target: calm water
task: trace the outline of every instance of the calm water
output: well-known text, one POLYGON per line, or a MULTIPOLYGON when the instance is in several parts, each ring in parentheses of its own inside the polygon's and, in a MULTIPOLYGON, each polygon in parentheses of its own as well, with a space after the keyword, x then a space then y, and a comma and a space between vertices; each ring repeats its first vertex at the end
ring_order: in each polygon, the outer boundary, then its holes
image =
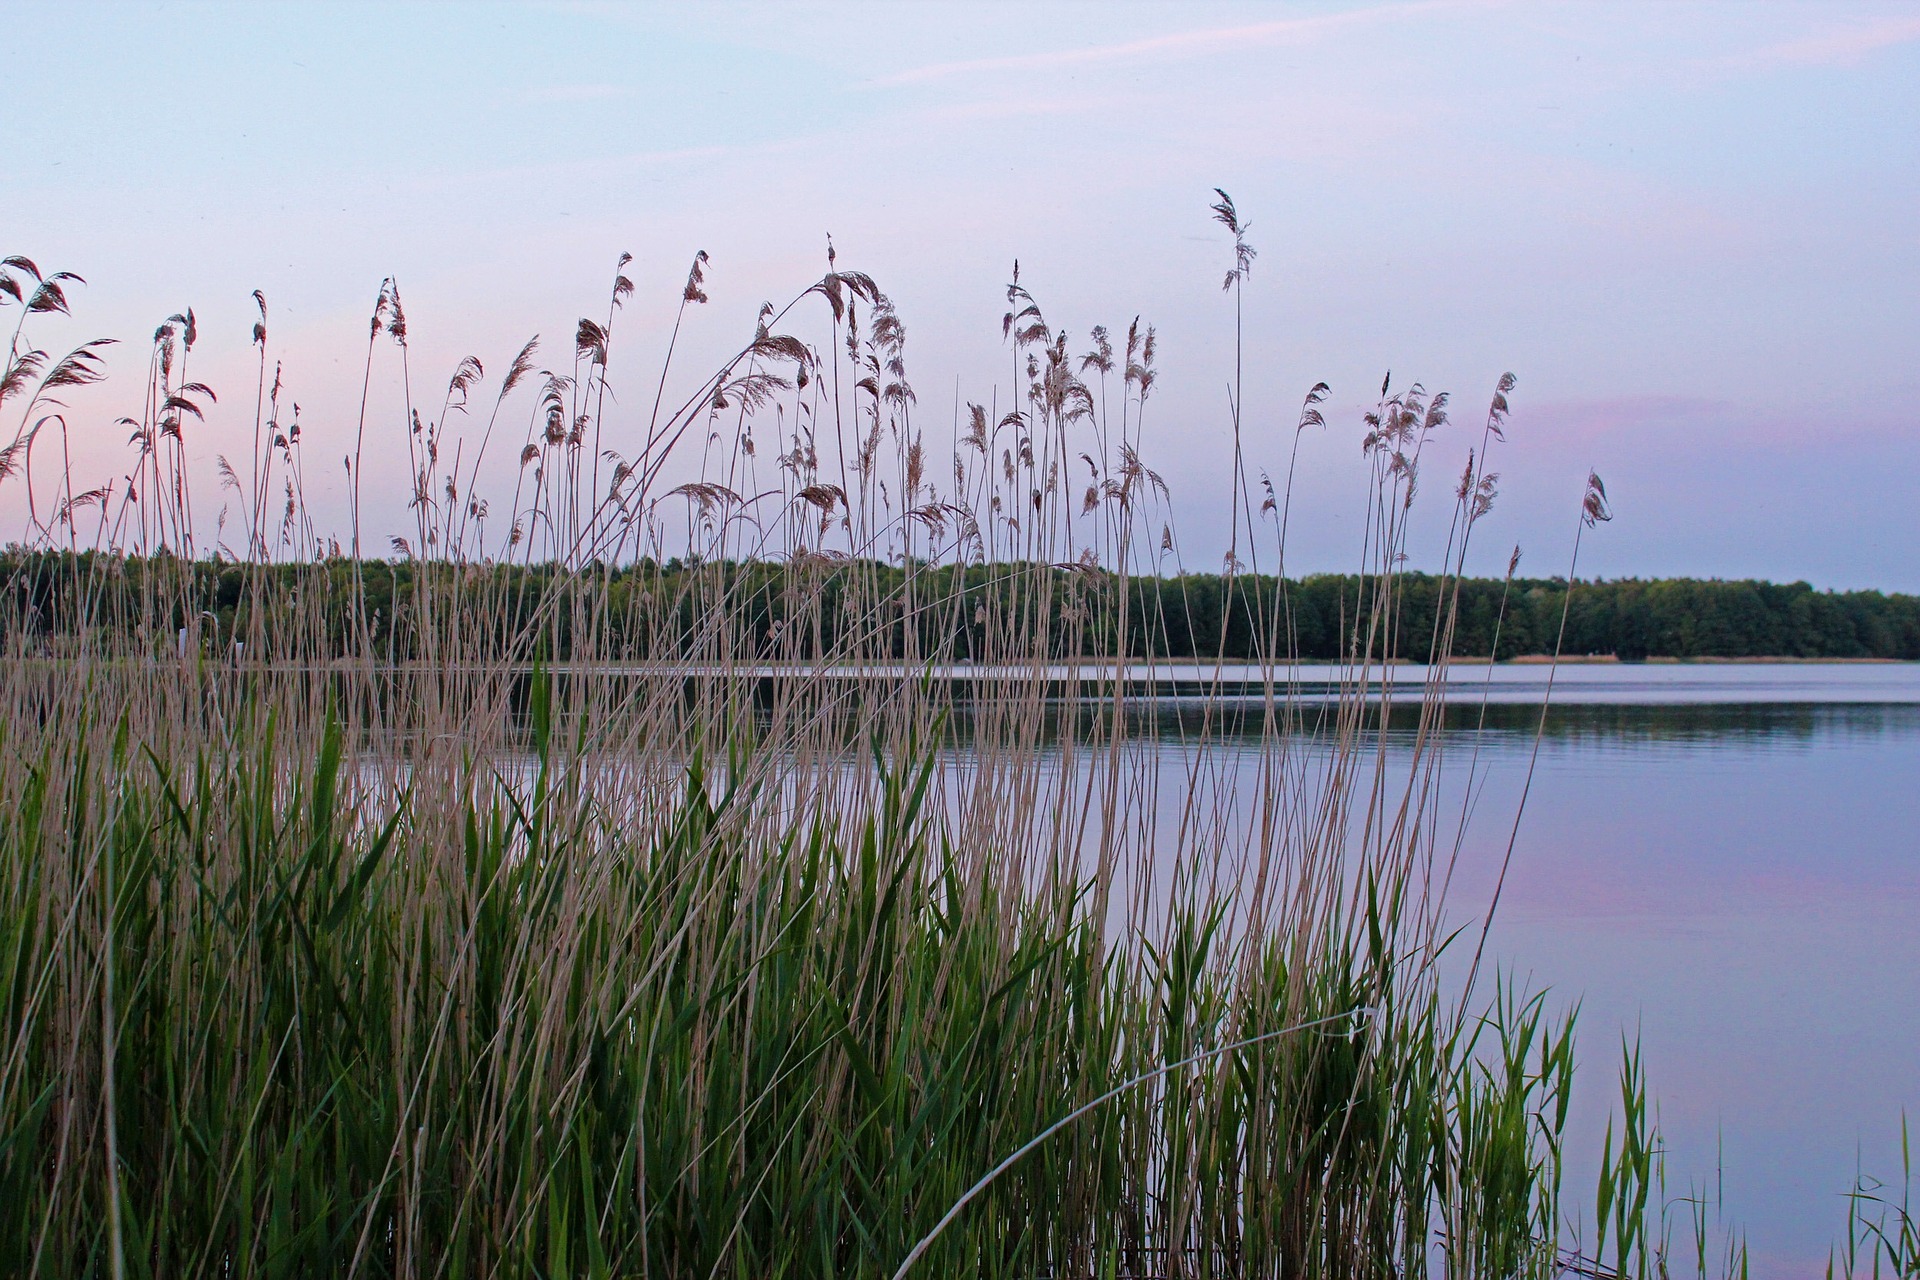
MULTIPOLYGON (((1901 1111, 1920 1117, 1920 667, 1883 665, 1577 666, 1561 669, 1492 943, 1500 963, 1564 1006, 1579 1001, 1584 1080, 1576 1104, 1575 1188, 1588 1188, 1606 1108, 1615 1096, 1621 1034, 1638 1035, 1668 1148, 1669 1196, 1686 1194, 1688 1182, 1723 1187, 1725 1220, 1746 1230, 1757 1275, 1818 1275, 1841 1228, 1857 1167, 1898 1180, 1901 1111)), ((1531 749, 1538 706, 1505 705, 1490 712, 1489 777, 1452 904, 1469 918, 1487 899, 1531 749)), ((1501 702, 1537 701, 1544 671, 1503 666, 1491 674, 1501 702)), ((1591 1190, 1576 1193, 1592 1222, 1591 1190)))
MULTIPOLYGON (((1564 663, 1555 669, 1548 665, 1455 662, 1444 673, 1450 697, 1459 701, 1487 701, 1497 705, 1539 704, 1550 693, 1555 704, 1673 705, 1908 704, 1920 701, 1920 667, 1897 663, 1564 663)), ((1240 663, 1162 662, 1128 662, 1123 673, 1133 695, 1151 694, 1171 705, 1206 694, 1261 696, 1268 678, 1308 705, 1334 700, 1354 671, 1325 663, 1304 663, 1270 670, 1240 663)), ((939 677, 991 693, 995 679, 1010 677, 1023 689, 1032 677, 1032 669, 959 663, 936 669, 939 677)), ((814 674, 829 680, 916 679, 923 669, 909 664, 840 665, 814 674)), ((1111 670, 1085 661, 1077 667, 1053 666, 1042 673, 1058 683, 1061 696, 1113 679, 1111 670)), ((1391 682, 1400 697, 1416 694, 1431 670, 1418 663, 1371 669, 1369 680, 1391 682)), ((793 667, 768 666, 752 669, 769 676, 793 667)))
MULTIPOLYGON (((1902 1110, 1920 1122, 1920 664, 1606 665, 1561 667, 1490 946, 1497 963, 1562 1009, 1578 1003, 1583 1066, 1570 1125, 1569 1204, 1592 1222, 1592 1174, 1606 1117, 1616 1100, 1621 1036, 1638 1038, 1666 1144, 1669 1199, 1704 1186, 1721 1194, 1724 1222, 1746 1233, 1756 1276, 1817 1277, 1841 1231, 1857 1170, 1897 1181, 1902 1110)), ((1449 903, 1456 925, 1475 921, 1489 898, 1532 752, 1548 671, 1538 666, 1458 667, 1451 671, 1456 721, 1474 722, 1482 697, 1489 703, 1478 764, 1484 781, 1449 903)), ((1190 693, 1209 675, 1186 666, 1149 673, 1160 699, 1159 808, 1153 823, 1169 841, 1197 752, 1180 733, 1200 712, 1190 693)), ((1232 807, 1251 799, 1254 752, 1228 737, 1205 748, 1232 807)), ((1293 688, 1308 705, 1331 694, 1338 671, 1302 667, 1293 688)), ((1416 696, 1424 670, 1399 667, 1394 678, 1408 697, 1416 696)), ((949 759, 964 776, 970 754, 961 728, 949 759)), ((1457 803, 1462 751, 1448 752, 1457 803)), ((1227 670, 1226 680, 1258 681, 1258 672, 1227 670)), ((1408 736, 1389 728, 1390 755, 1408 736)))
MULTIPOLYGON (((1547 737, 1521 833, 1521 847, 1494 932, 1503 961, 1567 997, 1580 997, 1590 1111, 1608 1086, 1616 1030, 1638 1031, 1669 1144, 1669 1178, 1712 1180, 1723 1149, 1725 1211, 1745 1227, 1762 1274, 1815 1275, 1841 1223, 1857 1164, 1897 1179, 1902 1108, 1920 1117, 1920 704, 1920 671, 1898 667, 1909 702, 1558 707, 1551 717, 1564 732, 1547 737)), ((1786 669, 1783 682, 1804 687, 1811 671, 1786 669)), ((1773 692, 1755 679, 1751 696, 1773 692)))

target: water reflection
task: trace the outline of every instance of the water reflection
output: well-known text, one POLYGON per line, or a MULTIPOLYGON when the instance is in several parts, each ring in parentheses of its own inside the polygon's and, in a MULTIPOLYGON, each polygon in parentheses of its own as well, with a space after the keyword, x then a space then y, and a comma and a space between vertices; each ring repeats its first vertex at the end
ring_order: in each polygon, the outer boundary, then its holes
MULTIPOLYGON (((1442 713, 1442 724, 1456 736, 1482 728, 1498 745, 1511 746, 1515 738, 1530 740, 1538 730, 1549 740, 1566 743, 1590 742, 1616 745, 1678 743, 1710 749, 1762 741, 1775 744, 1848 741, 1908 735, 1920 730, 1920 703, 1821 704, 1817 703, 1556 703, 1542 716, 1539 704, 1491 703, 1483 707, 1450 702, 1442 713)), ((1259 707, 1243 705, 1209 715, 1202 706, 1182 703, 1163 704, 1133 713, 1136 728, 1150 723, 1163 740, 1196 742, 1207 733, 1226 741, 1255 739, 1260 735, 1262 715, 1259 707)), ((1386 724, 1390 740, 1410 738, 1418 725, 1419 708, 1402 702, 1390 707, 1386 724)), ((1293 723, 1299 733, 1312 734, 1327 723, 1319 708, 1302 708, 1293 723)))
MULTIPOLYGON (((1475 813, 1451 899, 1458 923, 1471 923, 1489 899, 1539 732, 1533 781, 1491 943, 1499 963, 1566 1007, 1579 1002, 1585 1060, 1570 1177, 1587 1178, 1597 1152, 1622 1034, 1641 1039, 1668 1144, 1670 1196, 1709 1182, 1724 1186, 1728 1216, 1747 1230, 1757 1275, 1818 1276, 1844 1221, 1844 1196, 1860 1168, 1898 1177, 1900 1115, 1920 1111, 1920 713, 1912 668, 1875 673, 1883 700, 1804 701, 1822 671, 1751 667, 1739 673, 1743 700, 1673 682, 1667 702, 1592 701, 1551 706, 1452 704, 1445 713, 1452 795, 1464 782, 1468 740, 1478 740, 1475 813), (1768 674, 1791 696, 1769 699, 1768 674)), ((1177 702, 1134 713, 1162 777, 1162 803, 1198 772, 1252 779, 1260 719, 1252 706, 1224 716, 1177 702)), ((1389 756, 1405 759, 1419 712, 1405 705, 1389 712, 1383 729, 1389 756)), ((1324 726, 1310 707, 1296 730, 1305 763, 1324 751, 1324 726)), ((1845 670, 1827 688, 1840 695, 1858 687, 1845 670)))
MULTIPOLYGON (((1533 780, 1490 942, 1497 963, 1565 1007, 1580 1004, 1585 1066, 1576 1105, 1569 1185, 1589 1187, 1622 1034, 1640 1038, 1668 1144, 1669 1195, 1709 1181, 1724 1187, 1728 1215, 1747 1229, 1757 1275, 1819 1276, 1858 1168, 1898 1176, 1900 1114, 1920 1111, 1920 696, 1920 666, 1569 668, 1542 720, 1543 672, 1495 668, 1512 702, 1455 693, 1444 710, 1450 816, 1470 788, 1474 812, 1450 899, 1457 925, 1472 926, 1491 896, 1530 766, 1533 780)), ((1259 757, 1283 744, 1295 768, 1309 769, 1327 753, 1328 707, 1303 701, 1283 743, 1261 747, 1264 706, 1247 699, 1226 710, 1175 697, 1129 704, 1129 770, 1147 757, 1142 817, 1158 847, 1171 847, 1188 795, 1205 788, 1205 820, 1223 829, 1245 821, 1260 799, 1259 757)), ((991 705, 957 706, 942 755, 957 805, 994 729, 991 705)), ((1404 699, 1362 727, 1362 744, 1404 763, 1417 726, 1416 685, 1401 676, 1404 699)), ((1078 722, 1079 738, 1112 718, 1113 708, 1064 697, 1048 707, 1055 744, 1078 722)), ((1055 777, 1099 762, 1062 750, 1022 761, 1055 777)))
MULTIPOLYGON (((1749 1230, 1758 1275, 1820 1275, 1858 1165, 1897 1177, 1900 1113, 1920 1109, 1920 713, 1920 706, 1756 704, 1556 707, 1550 713, 1515 864, 1492 936, 1502 962, 1582 1007, 1587 1158, 1609 1086, 1616 1031, 1640 1034, 1661 1105, 1676 1196, 1688 1179, 1713 1182, 1723 1153, 1728 1212, 1749 1230)), ((1499 721, 1508 750, 1532 731, 1525 715, 1499 721)), ((1455 900, 1467 907, 1485 877, 1455 900)), ((1511 793, 1498 769, 1491 789, 1511 793)))

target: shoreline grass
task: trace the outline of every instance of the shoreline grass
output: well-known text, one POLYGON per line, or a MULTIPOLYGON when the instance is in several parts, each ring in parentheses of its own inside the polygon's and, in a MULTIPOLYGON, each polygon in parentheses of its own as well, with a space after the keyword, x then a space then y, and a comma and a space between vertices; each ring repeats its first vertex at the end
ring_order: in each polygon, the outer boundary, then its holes
MULTIPOLYGON (((49 468, 47 400, 93 368, 13 344, 4 393, 26 409, 0 470, 33 491, 29 543, 1 597, 0 768, 0 1270, 21 1276, 869 1276, 1146 1277, 1663 1275, 1678 1258, 1643 1076, 1629 1055, 1590 1230, 1560 1165, 1575 1058, 1573 1022, 1487 969, 1446 908, 1468 806, 1440 768, 1477 744, 1443 695, 1468 539, 1495 496, 1486 451, 1504 435, 1512 377, 1502 378, 1457 491, 1436 611, 1404 638, 1407 520, 1424 442, 1449 425, 1446 396, 1386 386, 1367 421, 1366 568, 1345 596, 1338 698, 1318 706, 1294 697, 1295 599, 1244 589, 1260 683, 1254 788, 1206 749, 1247 724, 1219 692, 1222 646, 1177 780, 1152 765, 1154 691, 1086 648, 1105 618, 1126 653, 1134 598, 1176 542, 1164 485, 1147 464, 1156 334, 1138 324, 1076 358, 1016 276, 1007 288, 1012 408, 971 406, 938 485, 905 371, 905 327, 876 283, 829 267, 675 408, 663 367, 650 419, 617 418, 605 392, 614 319, 632 292, 617 268, 604 320, 581 320, 569 369, 537 370, 529 342, 485 404, 481 362, 461 362, 435 416, 356 424, 348 468, 358 512, 363 446, 406 436, 414 491, 404 584, 376 603, 360 525, 327 535, 307 515, 298 416, 284 420, 261 309, 258 455, 223 471, 246 550, 232 559, 245 609, 220 625, 181 443, 213 396, 186 376, 190 311, 157 334, 128 483, 87 490, 49 468), (510 488, 479 461, 525 398, 534 400, 510 488), (990 668, 962 708, 948 682, 899 676, 957 661, 960 635, 990 668), (74 558, 53 661, 43 573, 57 552, 74 558), (1390 756, 1367 731, 1383 698, 1411 720, 1410 750, 1390 756), (1088 687, 1068 714, 1047 693, 1062 665, 1088 687), (1406 656, 1437 657, 1434 681, 1394 683, 1406 656), (942 760, 945 733, 965 710, 965 760, 942 760), (992 566, 990 591, 940 564, 992 566), (1086 1109, 982 1187, 1006 1157, 1086 1109)), ((1260 489, 1236 446, 1232 593, 1284 558, 1287 479, 1260 489)), ((403 307, 389 280, 371 315, 367 378, 391 366, 412 405, 403 307)), ((26 316, 67 310, 61 279, 9 258, 26 316)), ((705 254, 692 265, 678 314, 706 303, 705 254)), ((1253 260, 1227 197, 1216 211, 1237 235, 1236 289, 1253 260)), ((1577 537, 1608 515, 1595 477, 1574 530, 1577 537)), ((1299 428, 1321 427, 1316 387, 1299 428)))

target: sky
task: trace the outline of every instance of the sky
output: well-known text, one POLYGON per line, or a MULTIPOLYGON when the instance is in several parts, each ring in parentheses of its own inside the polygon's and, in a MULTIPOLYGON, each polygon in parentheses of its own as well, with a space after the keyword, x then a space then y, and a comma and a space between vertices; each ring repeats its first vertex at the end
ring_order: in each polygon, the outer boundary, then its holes
MULTIPOLYGON (((193 372, 221 395, 187 441, 202 505, 217 503, 216 458, 246 456, 254 419, 253 289, 269 298, 271 344, 315 458, 345 453, 359 406, 366 320, 383 277, 396 277, 406 299, 414 382, 436 389, 469 352, 496 374, 532 333, 563 359, 577 317, 601 313, 620 252, 636 287, 615 335, 613 425, 638 432, 691 255, 708 251, 710 303, 692 316, 676 365, 688 381, 749 333, 762 300, 785 301, 821 275, 829 233, 843 265, 870 272, 900 308, 921 419, 945 430, 954 400, 987 399, 1010 365, 1000 325, 1011 267, 1078 350, 1093 325, 1155 324, 1161 358, 1144 451, 1172 488, 1186 565, 1217 570, 1226 541, 1235 311, 1221 284, 1233 243, 1207 212, 1217 186, 1231 192, 1259 252, 1244 294, 1245 445, 1250 468, 1283 471, 1306 388, 1329 382, 1328 426, 1302 436, 1289 569, 1356 568, 1366 492, 1361 419, 1385 376, 1453 394, 1456 421, 1433 445, 1441 476, 1458 470, 1500 373, 1518 375, 1508 443, 1495 446, 1501 493, 1469 568, 1498 574, 1518 544, 1524 573, 1565 573, 1587 472, 1603 476, 1617 517, 1582 542, 1580 575, 1802 578, 1822 587, 1920 590, 1920 9, 1874 4, 1572 4, 1418 0, 1384 4, 902 4, 866 6, 34 5, 9 14, 16 56, 0 90, 8 141, 0 250, 82 275, 70 318, 37 319, 29 337, 48 349, 112 335, 111 380, 70 398, 75 469, 106 480, 130 465, 122 414, 136 413, 152 327, 192 305, 201 331, 193 372)), ((405 528, 406 465, 367 468, 369 518, 405 528)), ((1450 484, 1428 479, 1410 562, 1438 565, 1450 484)), ((327 524, 344 519, 344 476, 314 464, 311 498, 327 524)), ((18 480, 0 486, 0 529, 24 510, 18 480)), ((392 370, 379 366, 374 412, 393 413, 392 370)), ((404 450, 390 430, 368 450, 404 450)))

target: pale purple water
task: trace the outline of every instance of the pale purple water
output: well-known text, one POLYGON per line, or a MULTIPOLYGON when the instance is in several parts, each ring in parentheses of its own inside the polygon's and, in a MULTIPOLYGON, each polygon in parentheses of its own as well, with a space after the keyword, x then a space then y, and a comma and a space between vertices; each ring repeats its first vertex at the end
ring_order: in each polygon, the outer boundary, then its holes
MULTIPOLYGON (((1861 1172, 1898 1183, 1902 1112, 1920 1122, 1920 664, 1652 665, 1569 666, 1559 670, 1512 864, 1490 938, 1490 956, 1560 1009, 1578 1002, 1582 1069, 1570 1124, 1569 1205, 1593 1222, 1593 1175, 1607 1113, 1615 1105, 1622 1036, 1637 1037, 1666 1145, 1669 1200, 1703 1189, 1720 1198, 1720 1223, 1745 1234, 1755 1276, 1818 1277, 1846 1226, 1846 1195, 1861 1172)), ((1528 767, 1548 671, 1541 667, 1453 670, 1454 720, 1470 722, 1488 677, 1489 713, 1478 764, 1484 783, 1448 904, 1455 924, 1477 924, 1490 897, 1528 767)), ((1160 702, 1160 835, 1170 847, 1194 753, 1215 754, 1214 777, 1250 808, 1255 753, 1217 729, 1209 747, 1181 738, 1199 722, 1196 702, 1175 696, 1160 702)), ((1466 755, 1457 729, 1446 768, 1456 809, 1466 755)), ((1319 668, 1299 673, 1308 706, 1338 673, 1319 668)), ((1416 699, 1423 671, 1399 669, 1400 698, 1416 699)), ((1691 1255, 1686 1206, 1675 1203, 1677 1246, 1691 1255)), ((1388 756, 1403 759, 1411 735, 1389 729, 1388 756)), ((1680 1256, 1672 1273, 1691 1274, 1692 1257, 1680 1256)))
MULTIPOLYGON (((1568 1201, 1592 1223, 1592 1171, 1616 1085, 1622 1035, 1638 1039, 1665 1141, 1669 1200, 1703 1188, 1721 1198, 1721 1221, 1746 1236, 1755 1276, 1818 1277, 1846 1225, 1846 1197, 1860 1171, 1897 1181, 1902 1112, 1920 1121, 1920 664, 1646 665, 1567 666, 1558 672, 1512 865, 1491 936, 1491 958, 1563 1009, 1578 1002, 1581 1058, 1568 1169, 1568 1201)), ((1454 668, 1456 718, 1470 721, 1485 681, 1490 707, 1478 765, 1485 781, 1449 902, 1457 924, 1474 923, 1489 899, 1531 754, 1548 672, 1542 667, 1454 668)), ((1200 748, 1180 738, 1197 705, 1177 695, 1160 704, 1160 806, 1153 823, 1169 846, 1194 753, 1221 753, 1213 776, 1251 805, 1254 753, 1227 734, 1200 748)), ((1339 674, 1323 667, 1298 672, 1303 700, 1311 706, 1339 674)), ((1401 667, 1394 676, 1407 697, 1416 697, 1423 671, 1401 667)), ((1450 749, 1448 772, 1457 796, 1467 752, 1450 749)), ((969 751, 962 739, 949 757, 964 773, 969 751)), ((1388 731, 1390 757, 1409 737, 1397 727, 1388 731)), ((1678 1257, 1672 1274, 1690 1274, 1691 1257, 1678 1257)))
MULTIPOLYGON (((1582 998, 1585 1104, 1591 1115, 1604 1105, 1617 1055, 1616 1029, 1638 1030, 1668 1143, 1670 1178, 1712 1181, 1723 1148, 1725 1213, 1746 1230, 1758 1275, 1820 1275, 1858 1168, 1897 1180, 1902 1109, 1920 1118, 1920 705, 1668 706, 1622 710, 1564 707, 1553 715, 1576 734, 1546 740, 1495 936, 1501 959, 1567 998, 1582 998)), ((1920 672, 1902 668, 1917 703, 1920 672)))
MULTIPOLYGON (((1846 1223, 1846 1199, 1859 1170, 1898 1182, 1902 1111, 1920 1121, 1920 666, 1798 665, 1569 667, 1561 670, 1490 947, 1500 963, 1564 1008, 1578 1000, 1582 1069, 1572 1124, 1570 1193, 1592 1221, 1592 1173, 1607 1109, 1614 1102, 1622 1033, 1638 1037, 1666 1143, 1669 1198, 1703 1186, 1723 1194, 1724 1222, 1746 1233, 1756 1276, 1819 1276, 1846 1223)), ((1493 671, 1496 705, 1481 753, 1488 779, 1450 903, 1463 920, 1487 902, 1532 748, 1544 670, 1506 667, 1493 671)))

